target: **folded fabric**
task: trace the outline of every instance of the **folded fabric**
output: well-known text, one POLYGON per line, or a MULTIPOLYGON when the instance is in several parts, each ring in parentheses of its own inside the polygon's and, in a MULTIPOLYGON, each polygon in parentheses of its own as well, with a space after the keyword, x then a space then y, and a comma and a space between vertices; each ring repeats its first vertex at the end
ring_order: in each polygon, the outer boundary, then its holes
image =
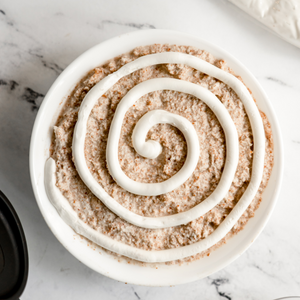
POLYGON ((228 0, 259 21, 281 37, 283 39, 300 48, 300 0, 228 0))

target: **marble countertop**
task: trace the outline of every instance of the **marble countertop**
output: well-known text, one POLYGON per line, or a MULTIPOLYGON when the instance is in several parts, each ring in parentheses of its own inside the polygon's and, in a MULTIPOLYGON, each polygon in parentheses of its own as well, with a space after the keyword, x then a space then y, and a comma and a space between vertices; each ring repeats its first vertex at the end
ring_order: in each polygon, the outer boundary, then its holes
POLYGON ((224 0, 164 0, 123 0, 57 1, 42 1, 2 0, 0 6, 0 182, 0 188, 8 197, 16 208, 24 227, 29 249, 30 269, 28 283, 21 299, 124 299, 128 300, 151 299, 272 299, 288 295, 300 295, 300 186, 299 182, 300 152, 300 50, 260 27, 241 11, 224 0), (224 269, 204 279, 191 283, 174 287, 143 287, 121 283, 96 273, 78 261, 58 242, 45 223, 34 198, 29 177, 29 142, 34 119, 45 94, 53 82, 66 66, 88 48, 111 37, 134 30, 141 30, 150 28, 171 29, 193 34, 221 46, 234 55, 247 66, 260 82, 271 100, 280 123, 284 142, 285 158, 284 180, 277 205, 267 226, 252 247, 238 259, 224 269))

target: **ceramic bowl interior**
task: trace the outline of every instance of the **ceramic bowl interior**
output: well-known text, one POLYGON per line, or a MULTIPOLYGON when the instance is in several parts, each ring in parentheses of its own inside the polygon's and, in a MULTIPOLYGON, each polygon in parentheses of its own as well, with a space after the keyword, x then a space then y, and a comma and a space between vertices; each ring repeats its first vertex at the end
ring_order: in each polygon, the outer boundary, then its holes
POLYGON ((223 268, 242 254, 253 242, 261 232, 268 220, 275 204, 281 183, 283 164, 283 158, 282 143, 278 123, 272 107, 265 93, 255 78, 239 61, 222 49, 197 37, 178 32, 162 30, 149 30, 147 31, 137 31, 117 37, 97 45, 84 53, 66 68, 54 83, 48 92, 40 108, 34 125, 30 148, 30 171, 33 188, 38 205, 45 220, 53 233, 69 252, 73 254, 78 260, 100 273, 117 280, 135 284, 153 286, 176 285, 196 280, 207 276, 223 268), (143 267, 137 264, 129 264, 124 261, 118 261, 115 257, 104 252, 100 247, 96 247, 96 251, 77 235, 60 217, 46 195, 44 184, 44 164, 49 155, 49 148, 54 125, 61 109, 68 95, 84 75, 93 68, 120 54, 128 52, 137 46, 153 44, 155 43, 164 43, 190 45, 211 52, 215 57, 224 59, 236 74, 240 75, 253 94, 259 107, 267 116, 271 124, 274 138, 274 151, 275 163, 269 183, 263 195, 263 200, 254 217, 250 220, 242 231, 232 238, 224 245, 207 257, 186 265, 174 265, 168 266, 160 263, 157 268, 150 266, 143 267))

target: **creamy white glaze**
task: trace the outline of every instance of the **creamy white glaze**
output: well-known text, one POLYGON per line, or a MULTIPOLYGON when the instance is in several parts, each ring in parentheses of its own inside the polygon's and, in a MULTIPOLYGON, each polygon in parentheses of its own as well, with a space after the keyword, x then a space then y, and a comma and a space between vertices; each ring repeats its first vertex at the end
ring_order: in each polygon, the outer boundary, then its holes
MULTIPOLYGON (((184 91, 193 94, 205 102, 215 113, 225 131, 227 154, 225 169, 218 187, 210 197, 187 212, 161 218, 145 218, 129 211, 108 195, 91 174, 86 164, 84 153, 84 145, 88 118, 93 107, 100 97, 121 78, 141 68, 151 65, 166 63, 182 63, 219 79, 233 88, 240 97, 245 106, 247 112, 249 116, 251 125, 253 129, 256 148, 255 154, 258 158, 254 157, 253 174, 253 179, 258 174, 255 184, 256 188, 258 188, 262 175, 263 170, 264 148, 264 134, 262 122, 257 108, 250 94, 245 86, 234 76, 194 56, 181 53, 168 52, 156 54, 147 55, 127 64, 114 73, 106 77, 93 87, 86 96, 82 102, 74 132, 72 149, 76 168, 82 180, 93 193, 96 196, 112 211, 125 220, 137 226, 149 228, 161 228, 185 224, 202 215, 215 206, 225 196, 224 192, 225 182, 228 191, 230 184, 225 180, 232 180, 233 168, 236 168, 237 162, 233 165, 232 161, 238 157, 229 147, 238 141, 232 141, 233 135, 226 129, 231 119, 229 116, 223 123, 222 119, 229 115, 227 111, 216 97, 212 93, 198 85, 187 82, 174 79, 164 79, 171 83, 169 87, 176 89, 177 85, 182 87, 184 91), (215 198, 217 194, 220 198, 215 198)), ((144 82, 141 89, 137 86, 128 93, 129 101, 122 102, 121 115, 134 103, 135 96, 131 102, 130 95, 135 95, 137 90, 139 96, 143 95, 142 90, 147 87, 150 92, 152 85, 156 84, 156 89, 164 89, 162 78, 161 79, 151 80, 144 82)), ((116 171, 118 164, 118 160, 112 162, 108 162, 110 170, 116 171)), ((114 148, 106 152, 115 151, 114 157, 117 158, 117 143, 114 148)), ((118 183, 123 184, 122 179, 127 178, 124 176, 118 183)), ((116 138, 119 138, 119 132, 116 132, 116 138)), ((131 185, 140 186, 137 182, 131 185)), ((110 130, 114 130, 112 124, 110 130)), ((122 187, 128 188, 128 184, 122 187)), ((236 145, 231 148, 238 147, 236 145)))
POLYGON ((161 145, 153 140, 145 141, 148 131, 155 125, 161 123, 168 123, 178 128, 183 134, 186 140, 188 149, 186 161, 181 169, 171 178, 159 183, 145 183, 137 182, 129 178, 123 171, 120 166, 118 158, 118 146, 124 117, 127 111, 139 98, 148 93, 158 90, 174 90, 182 92, 190 91, 189 86, 193 89, 194 85, 187 82, 183 82, 179 80, 167 78, 161 78, 157 79, 152 79, 139 84, 130 90, 123 98, 118 105, 111 124, 107 144, 106 154, 107 164, 110 173, 119 186, 132 193, 140 195, 150 196, 154 196, 167 193, 177 188, 185 182, 192 174, 197 165, 200 152, 198 137, 194 126, 185 118, 178 115, 161 110, 156 110, 149 112, 140 119, 136 126, 132 136, 133 144, 136 151, 141 155, 148 158, 155 158, 161 153, 161 145))
POLYGON ((95 230, 81 220, 73 209, 68 201, 61 193, 55 184, 56 180, 56 167, 55 162, 51 157, 46 161, 45 168, 45 184, 47 195, 63 220, 77 233, 85 237, 104 248, 119 254, 139 261, 151 263, 172 261, 184 258, 204 251, 211 247, 221 240, 230 230, 238 220, 251 201, 248 202, 240 200, 233 210, 214 232, 205 239, 190 245, 178 248, 158 251, 149 251, 136 248, 115 240, 95 230))
MULTIPOLYGON (((111 123, 106 152, 107 154, 107 163, 111 174, 119 185, 131 192, 143 195, 154 195, 166 193, 175 189, 187 180, 194 170, 197 164, 199 155, 199 144, 197 134, 193 126, 189 121, 182 117, 159 110, 150 112, 151 120, 146 116, 139 121, 146 126, 142 129, 141 125, 138 125, 133 137, 135 146, 139 143, 143 143, 149 128, 154 124, 168 122, 176 126, 179 125, 186 139, 188 146, 188 153, 186 161, 184 165, 179 172, 169 179, 161 183, 148 184, 133 181, 124 174, 119 164, 118 157, 118 143, 122 124, 124 116, 129 107, 143 95, 156 90, 167 89, 175 90, 191 94, 199 98, 209 106, 216 115, 222 126, 225 131, 227 155, 224 170, 220 181, 214 192, 205 200, 188 211, 169 216, 159 217, 144 217, 136 214, 124 207, 115 200, 103 189, 90 172, 86 164, 84 154, 84 139, 81 138, 79 146, 76 142, 78 135, 74 134, 73 141, 73 152, 76 168, 82 179, 92 192, 112 211, 123 219, 134 225, 147 228, 163 228, 185 224, 199 217, 207 212, 211 209, 225 197, 232 183, 238 162, 238 138, 235 126, 228 112, 216 96, 206 89, 198 85, 185 81, 168 78, 162 78, 158 79, 152 79, 138 85, 129 91, 119 104, 112 123, 111 123)), ((90 101, 94 102, 99 98, 93 95, 93 98, 86 98, 90 101)), ((82 114, 86 115, 84 109, 82 114)))
MULTIPOLYGON (((224 174, 223 179, 220 184, 223 188, 223 192, 218 195, 220 201, 226 194, 233 178, 238 161, 238 139, 235 127, 227 111, 217 98, 206 89, 200 86, 189 82, 176 79, 166 78, 159 78, 145 81, 131 89, 121 101, 118 105, 111 124, 107 144, 106 155, 108 168, 111 175, 118 184, 126 190, 132 193, 140 195, 153 196, 167 193, 181 186, 192 174, 198 162, 200 151, 198 137, 194 127, 186 118, 161 110, 155 110, 148 113, 140 119, 135 128, 132 138, 135 149, 140 155, 153 158, 160 154, 161 146, 156 142, 150 140, 145 142, 146 136, 151 127, 160 123, 168 123, 178 128, 183 134, 186 140, 188 149, 186 161, 183 166, 174 176, 167 180, 159 183, 142 183, 134 181, 125 175, 119 164, 118 155, 118 146, 123 120, 127 111, 139 98, 148 93, 158 90, 173 90, 191 94, 201 99, 214 111, 218 119, 222 120, 221 124, 224 128, 225 134, 229 138, 228 146, 228 150, 231 154, 231 159, 228 159, 227 167, 224 174)), ((103 198, 102 188, 96 190, 95 187, 101 187, 94 179, 93 190, 94 194, 101 199, 103 198)), ((84 181, 91 180, 86 177, 86 171, 81 174, 84 181)), ((75 155, 75 159, 84 159, 82 150, 79 157, 75 155)), ((116 212, 120 217, 125 218, 118 209, 116 212)), ((195 218, 199 216, 196 212, 193 216, 195 218)), ((133 223, 132 218, 126 221, 133 223)), ((109 207, 111 207, 110 203, 104 203, 109 207)), ((169 223, 168 226, 174 226, 169 223)))
MULTIPOLYGON (((205 239, 194 244, 176 249, 157 251, 145 251, 117 242, 94 230, 80 220, 67 201, 61 194, 55 185, 55 162, 50 158, 45 167, 45 184, 48 195, 62 217, 75 231, 85 236, 105 248, 140 261, 151 262, 160 262, 180 259, 203 251, 215 244, 227 234, 250 204, 258 189, 261 181, 264 165, 265 141, 263 124, 258 110, 250 94, 245 86, 234 76, 196 57, 180 53, 161 53, 144 56, 126 65, 101 81, 89 92, 82 103, 73 138, 73 151, 76 167, 81 177, 85 183, 96 196, 95 189, 99 191, 99 183, 93 184, 95 180, 87 168, 84 157, 84 144, 87 120, 96 101, 120 78, 136 70, 153 64, 172 63, 180 63, 188 65, 202 72, 219 79, 233 88, 242 101, 250 120, 254 138, 254 153, 251 180, 243 196, 228 216, 210 236, 205 239), (86 179, 82 178, 82 173, 86 173, 87 169, 86 179)), ((186 222, 176 223, 188 219, 193 220, 202 214, 192 215, 196 211, 208 211, 223 198, 207 199, 189 211, 171 216, 155 218, 147 218, 134 214, 120 205, 106 193, 105 199, 100 197, 101 201, 116 213, 116 209, 121 209, 121 217, 125 219, 129 217, 134 225, 150 228, 160 228, 172 226, 172 222, 178 225, 186 222), (168 218, 168 222, 164 222, 164 218, 168 218)), ((234 130, 235 138, 231 139, 225 128, 226 145, 227 149, 225 168, 219 185, 211 196, 220 188, 225 186, 221 181, 228 179, 224 175, 227 168, 232 170, 232 163, 238 159, 238 151, 230 151, 228 147, 230 140, 232 144, 232 149, 236 149, 236 130, 234 130)), ((213 103, 210 108, 215 112, 221 124, 224 128, 233 121, 224 121, 228 113, 224 107, 226 112, 219 117, 215 110, 216 108, 213 103)), ((207 90, 201 92, 211 97, 212 93, 207 90)), ((200 86, 193 84, 195 88, 200 86)))
MULTIPOLYGON (((182 81, 175 79, 165 78, 163 79, 153 79, 142 83, 135 87, 122 99, 120 111, 124 111, 123 116, 116 110, 118 116, 119 127, 122 125, 124 115, 127 110, 142 94, 159 89, 163 87, 189 93, 199 98, 209 106, 216 115, 224 130, 226 141, 226 160, 224 168, 219 184, 212 194, 202 202, 188 211, 168 216, 160 217, 144 217, 134 213, 124 207, 115 200, 102 188, 89 171, 88 169, 81 174, 81 178, 93 193, 112 211, 126 221, 137 226, 147 228, 163 228, 185 224, 203 215, 210 210, 225 197, 232 183, 238 162, 239 153, 238 138, 235 126, 228 112, 223 105, 215 95, 206 89, 198 85, 186 81, 182 81), (127 103, 126 99, 131 99, 131 103, 127 103)), ((174 125, 178 125, 187 139, 188 149, 187 162, 194 153, 192 164, 189 170, 185 170, 186 163, 177 174, 170 179, 161 183, 166 183, 171 186, 171 189, 186 181, 197 165, 199 152, 199 144, 196 132, 192 136, 191 133, 195 130, 192 124, 183 117, 160 110, 156 110, 148 113, 138 121, 142 124, 137 123, 134 134, 134 138, 135 144, 145 142, 145 136, 152 124, 177 121, 182 122, 174 125), (180 178, 182 171, 187 173, 186 177, 180 178), (141 140, 139 138, 142 133, 141 140)), ((125 175, 119 165, 118 156, 118 144, 121 127, 119 128, 112 122, 108 139, 107 154, 108 156, 107 161, 109 169, 114 171, 118 176, 118 185, 123 178, 120 179, 120 174, 124 174, 129 182, 122 182, 122 187, 127 188, 126 184, 133 185, 137 187, 149 186, 154 189, 161 184, 144 184, 133 181, 125 175), (110 138, 113 134, 115 139, 110 138)), ((75 157, 75 163, 85 161, 84 152, 78 152, 81 157, 74 154, 74 145, 73 147, 73 153, 75 157)))

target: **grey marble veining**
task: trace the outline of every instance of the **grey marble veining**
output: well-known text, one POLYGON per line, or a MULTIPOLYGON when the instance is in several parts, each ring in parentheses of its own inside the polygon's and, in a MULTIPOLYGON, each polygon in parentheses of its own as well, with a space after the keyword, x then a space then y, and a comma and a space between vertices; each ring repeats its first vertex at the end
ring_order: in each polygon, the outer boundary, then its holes
POLYGON ((211 0, 163 1, 155 0, 95 1, 40 1, 2 0, 0 7, 0 188, 9 198, 15 207, 23 224, 28 242, 30 261, 30 270, 28 284, 21 299, 147 299, 234 299, 274 299, 282 296, 300 294, 300 197, 299 171, 300 133, 300 50, 264 30, 236 8, 225 1, 211 0), (131 31, 151 28, 172 29, 196 35, 221 46, 241 60, 252 72, 260 82, 271 100, 281 126, 285 150, 285 167, 283 184, 278 203, 268 224, 257 240, 245 254, 224 269, 204 279, 188 284, 172 287, 144 287, 120 283, 96 273, 79 262, 64 249, 49 230, 41 215, 34 198, 30 184, 28 155, 31 131, 36 114, 45 94, 53 82, 66 66, 84 51, 96 44, 114 36, 131 31))

